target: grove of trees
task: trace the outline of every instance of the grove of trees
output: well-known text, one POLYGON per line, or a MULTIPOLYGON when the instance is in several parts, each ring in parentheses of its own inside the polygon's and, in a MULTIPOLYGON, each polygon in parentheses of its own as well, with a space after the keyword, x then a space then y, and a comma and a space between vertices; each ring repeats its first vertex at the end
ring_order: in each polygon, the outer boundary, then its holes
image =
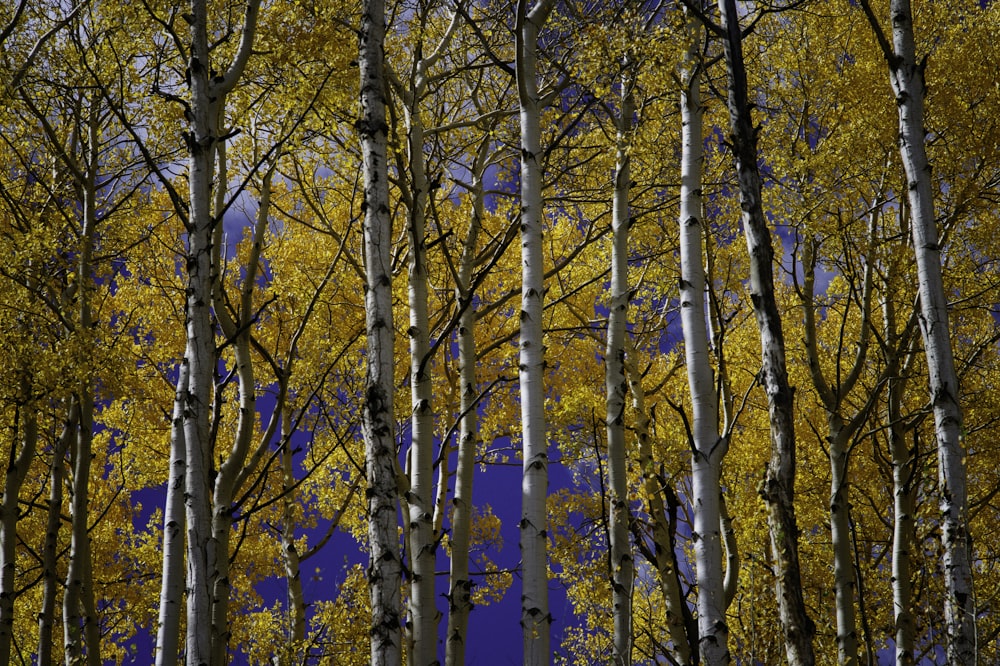
POLYGON ((1000 205, 1000 5, 989 0, 517 0, 13 0, 0 6, 0 356, 0 454, 7 463, 0 506, 0 664, 464 664, 471 647, 520 635, 524 664, 1000 664, 1000 205), (501 607, 507 627, 481 625, 476 607, 501 607))

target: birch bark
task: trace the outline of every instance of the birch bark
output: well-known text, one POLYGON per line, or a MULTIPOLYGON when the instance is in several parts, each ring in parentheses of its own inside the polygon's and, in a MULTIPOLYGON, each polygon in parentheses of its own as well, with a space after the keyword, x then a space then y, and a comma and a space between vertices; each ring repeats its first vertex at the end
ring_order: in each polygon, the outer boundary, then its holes
MULTIPOLYGON (((89 368, 78 384, 77 393, 79 424, 71 451, 71 530, 70 553, 63 604, 64 618, 65 658, 67 665, 80 663, 85 659, 90 666, 100 666, 100 634, 94 597, 89 529, 89 490, 94 424, 94 388, 93 369, 89 368)), ((92 259, 97 220, 97 178, 99 138, 98 109, 93 107, 88 110, 88 119, 82 132, 84 153, 79 166, 67 164, 73 172, 78 199, 82 204, 79 254, 76 269, 78 312, 75 326, 81 331, 90 331, 94 325, 90 299, 93 292, 93 272, 92 259)))
POLYGON ((186 462, 186 450, 183 428, 183 405, 188 386, 185 368, 181 366, 176 390, 170 442, 170 465, 164 514, 162 575, 155 656, 156 666, 176 665, 179 652, 180 619, 184 590, 184 485, 186 462))
POLYGON ((720 436, 718 398, 712 372, 705 299, 706 279, 703 265, 702 176, 703 153, 700 54, 702 28, 697 18, 688 15, 688 47, 681 73, 682 156, 681 161, 680 228, 681 273, 680 284, 681 317, 686 363, 693 415, 692 483, 694 510, 694 529, 692 535, 696 567, 699 653, 705 665, 727 664, 730 660, 724 584, 720 474, 722 461, 727 451, 727 439, 720 436))
POLYGON ((467 640, 469 615, 473 606, 471 601, 472 583, 469 572, 469 548, 473 501, 473 485, 476 447, 478 439, 477 384, 476 308, 474 304, 473 273, 476 265, 478 241, 481 230, 484 211, 484 197, 482 177, 488 161, 489 142, 485 141, 480 144, 472 171, 473 178, 470 189, 472 200, 472 213, 460 260, 456 284, 456 303, 463 309, 458 327, 460 404, 461 416, 451 523, 451 553, 448 627, 445 666, 463 666, 465 662, 465 648, 467 640))
MULTIPOLYGON (((855 596, 857 585, 850 521, 850 478, 849 459, 852 437, 866 420, 874 404, 874 395, 850 418, 844 413, 843 402, 850 395, 866 364, 871 326, 871 299, 873 284, 873 263, 874 237, 878 216, 874 210, 870 215, 868 252, 862 283, 860 311, 861 318, 855 358, 843 381, 831 385, 824 373, 820 362, 817 335, 815 292, 815 273, 817 240, 806 238, 803 254, 803 283, 804 339, 812 383, 827 414, 828 430, 828 453, 831 475, 830 498, 830 524, 834 561, 834 585, 836 608, 838 663, 852 665, 858 664, 858 644, 855 596)), ((838 368, 836 377, 842 376, 838 368)))
MULTIPOLYGON (((656 473, 649 428, 650 420, 640 373, 634 362, 634 348, 625 358, 625 368, 632 397, 633 410, 636 415, 635 429, 640 467, 642 471, 644 500, 647 513, 650 517, 653 546, 652 552, 643 552, 656 569, 658 582, 666 608, 667 631, 670 638, 670 656, 674 662, 684 665, 692 663, 692 656, 697 657, 697 628, 682 594, 674 550, 673 525, 668 515, 664 500, 664 491, 668 490, 664 478, 656 473)), ((642 542, 637 536, 637 544, 642 542)))
POLYGON ((910 214, 910 228, 916 261, 920 307, 919 322, 929 373, 929 391, 934 417, 938 459, 938 485, 941 528, 942 564, 946 593, 944 613, 948 661, 952 664, 973 664, 977 660, 975 616, 969 548, 967 488, 964 445, 962 441, 963 417, 959 400, 960 390, 950 338, 948 303, 943 284, 940 247, 935 212, 931 171, 926 152, 924 117, 926 59, 917 63, 912 11, 909 0, 891 0, 889 9, 892 28, 891 41, 886 37, 867 0, 859 0, 888 64, 890 84, 897 105, 899 124, 899 149, 907 181, 907 202, 910 214))
POLYGON ((15 597, 17 527, 20 510, 18 504, 21 489, 37 447, 38 433, 37 414, 30 398, 31 390, 30 380, 26 376, 21 383, 22 399, 15 412, 18 422, 15 429, 20 439, 20 446, 11 445, 9 458, 5 474, 2 501, 0 505, 0 664, 8 664, 10 660, 15 597))
MULTIPOLYGON (((906 341, 906 335, 898 332, 895 306, 887 288, 883 308, 883 324, 885 332, 886 347, 890 352, 885 419, 888 432, 892 465, 894 506, 892 565, 892 585, 895 649, 895 663, 899 666, 913 666, 915 662, 914 649, 914 636, 915 626, 912 609, 911 556, 915 535, 916 494, 918 485, 916 438, 914 447, 907 446, 902 406, 908 377, 908 368, 915 352, 906 341)), ((891 284, 896 268, 890 264, 887 270, 886 284, 891 284)))
POLYGON ((951 664, 976 664, 975 612, 969 551, 967 484, 962 429, 963 416, 959 400, 960 391, 950 339, 948 301, 944 290, 930 170, 925 147, 924 112, 924 64, 916 62, 914 33, 910 0, 891 0, 890 6, 894 58, 889 58, 890 78, 899 114, 899 147, 908 183, 907 195, 911 217, 911 231, 916 259, 920 300, 920 325, 929 372, 929 386, 934 416, 938 458, 941 525, 942 563, 946 589, 945 614, 948 659, 951 664))
POLYGON ((522 558, 521 624, 523 635, 523 660, 526 665, 548 664, 551 660, 550 637, 552 617, 549 611, 547 564, 547 526, 546 503, 548 479, 548 460, 543 378, 544 370, 543 325, 544 270, 542 253, 543 211, 540 127, 540 101, 537 83, 537 46, 539 30, 555 4, 554 0, 541 0, 528 12, 526 0, 519 0, 517 7, 515 64, 520 112, 521 150, 521 224, 522 288, 521 295, 519 375, 521 411, 523 472, 522 481, 522 517, 520 523, 520 547, 522 558))
POLYGON ((371 610, 371 662, 373 666, 393 666, 401 663, 400 596, 401 568, 397 531, 396 448, 394 434, 393 398, 394 384, 391 244, 392 239, 386 155, 387 126, 385 118, 384 53, 385 16, 383 0, 363 0, 359 43, 361 114, 356 124, 362 148, 364 188, 363 221, 366 291, 367 371, 362 426, 366 450, 367 504, 370 549, 368 575, 371 610))
POLYGON ((58 590, 60 586, 57 570, 58 564, 59 532, 62 520, 63 487, 65 476, 65 456, 71 441, 75 436, 79 418, 78 413, 79 406, 74 398, 67 400, 67 415, 62 432, 54 447, 50 471, 50 491, 47 510, 47 521, 45 539, 43 547, 43 594, 41 610, 38 617, 39 627, 38 664, 53 664, 54 628, 58 590))
POLYGON ((629 519, 624 411, 628 389, 624 365, 626 328, 630 295, 628 260, 630 213, 630 188, 629 147, 634 109, 633 85, 633 64, 626 59, 622 81, 622 97, 616 139, 616 168, 613 181, 612 226, 613 232, 609 313, 605 357, 606 419, 609 503, 609 531, 613 609, 613 663, 622 666, 632 664, 632 597, 634 578, 634 564, 628 529, 629 519))
POLYGON ((428 314, 428 284, 426 248, 426 211, 430 189, 426 173, 425 134, 421 105, 427 90, 429 71, 447 50, 458 25, 458 13, 454 12, 445 35, 427 58, 419 57, 423 49, 418 49, 412 75, 407 84, 392 79, 403 100, 406 125, 409 180, 408 206, 409 278, 408 300, 409 310, 410 381, 412 406, 409 490, 406 497, 408 509, 408 551, 413 575, 410 586, 409 611, 412 624, 412 663, 423 666, 437 662, 437 612, 435 601, 436 540, 433 517, 435 512, 434 465, 434 415, 432 401, 433 384, 430 372, 430 326, 428 314))
POLYGON ((756 133, 752 123, 742 45, 742 35, 735 0, 718 0, 728 79, 728 106, 730 122, 730 135, 739 183, 743 226, 750 258, 750 295, 760 335, 762 356, 761 382, 767 395, 771 428, 771 457, 760 493, 767 504, 776 594, 783 631, 787 659, 792 666, 814 664, 813 641, 816 627, 807 614, 802 592, 798 548, 798 531, 794 507, 794 488, 796 459, 793 409, 794 393, 788 381, 782 325, 775 298, 773 272, 774 257, 770 233, 762 208, 760 176, 757 161, 756 133))
POLYGON ((192 0, 190 7, 190 57, 188 68, 190 95, 189 129, 185 136, 188 152, 189 213, 187 223, 185 324, 187 341, 181 372, 188 384, 184 397, 183 434, 186 448, 185 497, 187 588, 186 662, 189 666, 214 665, 218 656, 219 626, 213 614, 213 599, 219 593, 214 589, 220 562, 228 566, 228 552, 220 550, 213 531, 212 500, 212 444, 209 426, 211 407, 214 398, 215 342, 211 307, 216 274, 219 268, 214 262, 213 243, 216 227, 222 222, 213 215, 213 182, 217 149, 220 141, 218 121, 221 101, 239 80, 250 56, 260 0, 247 0, 239 48, 229 68, 220 76, 212 69, 208 38, 207 0, 192 0))

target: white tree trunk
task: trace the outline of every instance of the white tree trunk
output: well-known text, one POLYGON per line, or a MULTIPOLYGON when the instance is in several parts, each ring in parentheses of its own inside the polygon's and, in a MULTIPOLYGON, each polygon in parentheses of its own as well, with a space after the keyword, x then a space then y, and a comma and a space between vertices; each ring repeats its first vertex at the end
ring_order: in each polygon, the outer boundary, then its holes
POLYGON ((213 377, 216 359, 211 307, 216 271, 212 247, 216 225, 222 222, 213 215, 212 198, 215 158, 220 140, 218 121, 221 102, 241 76, 251 52, 260 0, 247 0, 240 43, 232 64, 222 75, 217 75, 209 61, 207 0, 192 0, 190 16, 191 49, 188 70, 190 93, 189 131, 184 134, 188 150, 189 217, 187 221, 186 348, 183 363, 188 385, 184 401, 184 432, 186 463, 185 488, 187 547, 187 608, 186 661, 189 666, 213 664, 213 632, 219 632, 212 606, 219 566, 228 567, 228 551, 220 551, 213 533, 212 500, 212 444, 209 425, 214 390, 213 377))
POLYGON ((23 396, 15 411, 17 422, 14 430, 20 435, 20 447, 15 447, 12 441, 4 481, 2 503, 0 507, 0 664, 9 664, 14 618, 14 605, 16 594, 16 559, 17 527, 19 515, 19 495, 30 464, 34 457, 38 439, 37 414, 31 399, 31 381, 25 376, 21 383, 23 396))
MULTIPOLYGON (((94 385, 92 370, 78 385, 79 423, 75 445, 71 449, 72 473, 70 561, 68 567, 64 597, 64 620, 65 658, 67 665, 80 663, 84 657, 90 666, 101 666, 100 649, 100 634, 94 596, 89 529, 89 480, 91 468, 94 422, 94 385)), ((84 166, 77 173, 76 185, 79 200, 82 204, 82 221, 76 270, 78 309, 76 325, 80 331, 90 330, 94 325, 90 300, 94 288, 92 259, 97 219, 97 179, 99 135, 98 126, 99 110, 92 106, 85 130, 90 148, 81 161, 84 166)))
POLYGON ((164 514, 162 575, 155 656, 156 666, 175 666, 179 655, 180 621, 184 590, 184 485, 186 462, 186 450, 183 428, 183 410, 188 384, 184 366, 178 369, 179 374, 175 399, 170 442, 170 465, 164 514))
POLYGON ((628 529, 629 519, 626 446, 624 415, 628 387, 624 366, 626 328, 630 295, 628 260, 630 213, 630 186, 629 149, 634 101, 632 90, 634 83, 632 63, 626 61, 622 82, 622 101, 617 121, 616 156, 612 210, 612 226, 613 236, 608 327, 605 356, 606 419, 609 505, 609 530, 613 616, 613 664, 627 666, 632 663, 632 596, 634 580, 634 562, 628 529))
POLYGON ((706 279, 703 265, 702 180, 703 149, 702 122, 703 111, 700 94, 700 69, 701 25, 692 15, 688 21, 688 39, 690 44, 683 66, 681 100, 682 141, 680 211, 680 245, 681 263, 680 300, 686 364, 692 404, 693 422, 692 478, 694 521, 692 539, 696 567, 699 646, 702 663, 711 666, 730 663, 724 584, 720 474, 722 461, 727 451, 727 439, 720 437, 718 401, 711 363, 705 299, 706 279))
POLYGON ((896 313, 889 289, 894 277, 894 268, 891 264, 887 272, 885 300, 883 306, 884 338, 891 357, 887 360, 891 369, 887 381, 887 404, 885 420, 889 436, 893 475, 894 517, 893 526, 892 581, 895 652, 896 666, 913 666, 915 662, 914 651, 914 639, 915 625, 912 608, 911 555, 916 536, 915 527, 918 458, 919 452, 907 446, 902 407, 906 384, 910 381, 906 371, 913 356, 913 349, 905 353, 896 328, 896 313))
POLYGON ((300 570, 301 559, 295 545, 296 533, 295 507, 296 503, 294 492, 296 481, 293 468, 291 437, 292 433, 291 424, 292 412, 287 407, 282 411, 281 424, 281 456, 283 501, 281 536, 281 545, 287 588, 287 609, 290 620, 289 638, 292 645, 294 659, 298 660, 304 656, 301 652, 306 633, 306 608, 300 570))
POLYGON ((670 640, 669 647, 673 661, 684 666, 692 662, 692 643, 696 643, 696 629, 690 621, 690 615, 681 590, 673 547, 671 528, 662 492, 667 489, 656 472, 649 429, 650 419, 646 406, 641 374, 634 361, 635 352, 633 348, 628 350, 625 359, 625 366, 636 419, 635 427, 639 464, 642 471, 644 498, 647 513, 652 524, 653 551, 650 558, 657 571, 657 580, 665 602, 667 630, 670 640))
POLYGON ((947 638, 947 656, 950 664, 974 664, 977 658, 970 555, 968 549, 968 515, 965 455, 962 439, 962 413, 959 401, 960 391, 950 339, 948 305, 942 278, 941 255, 935 217, 931 170, 926 153, 924 118, 925 83, 924 72, 926 61, 917 63, 911 6, 909 0, 890 0, 891 43, 884 33, 867 0, 859 0, 888 63, 890 84, 894 95, 899 117, 899 149, 907 181, 907 199, 911 220, 910 226, 916 261, 920 307, 919 323, 928 366, 930 395, 934 418, 937 445, 941 523, 942 565, 945 581, 945 631, 947 638))
POLYGON ((385 90, 383 72, 383 47, 385 24, 383 0, 364 0, 359 43, 361 114, 356 124, 362 148, 364 188, 363 223, 366 281, 367 376, 361 428, 365 439, 370 553, 368 575, 371 609, 371 662, 373 666, 393 666, 401 663, 400 597, 401 567, 397 532, 396 455, 393 406, 394 381, 391 247, 392 239, 386 155, 387 126, 385 118, 385 90))
POLYGON ((472 213, 461 257, 456 288, 456 301, 462 310, 458 332, 460 403, 460 428, 451 521, 451 550, 449 608, 445 665, 450 666, 464 666, 469 614, 472 609, 471 594, 473 585, 469 575, 469 547, 473 500, 473 484, 476 446, 478 438, 477 389, 478 380, 476 369, 477 358, 475 334, 476 310, 474 306, 473 273, 476 263, 478 242, 484 210, 482 175, 485 167, 488 144, 484 142, 480 147, 473 169, 472 198, 472 213))
POLYGON ((432 406, 432 383, 430 375, 428 297, 425 237, 425 208, 427 204, 428 190, 424 159, 424 130, 419 109, 408 109, 408 139, 410 182, 409 241, 409 285, 408 294, 409 316, 410 377, 412 408, 411 417, 410 490, 406 497, 409 510, 409 560, 413 575, 410 586, 409 605, 413 636, 413 651, 408 662, 417 666, 428 666, 436 662, 437 626, 437 613, 435 601, 435 571, 436 551, 433 524, 434 488, 433 471, 434 449, 434 416, 432 406))
POLYGON ((547 522, 546 505, 548 478, 547 436, 545 419, 543 325, 544 274, 542 248, 544 213, 543 209, 540 128, 540 104, 536 78, 537 44, 539 29, 554 4, 553 0, 541 0, 529 13, 526 0, 519 0, 517 8, 516 45, 516 67, 520 112, 521 146, 521 226, 522 286, 519 369, 523 469, 522 484, 522 517, 520 523, 520 547, 522 558, 521 624, 523 635, 523 663, 532 666, 551 663, 550 634, 552 617, 549 611, 547 564, 547 522))
MULTIPOLYGON (((831 474, 830 499, 829 503, 831 540, 834 560, 834 586, 836 605, 838 664, 854 666, 858 663, 858 643, 854 597, 856 586, 850 525, 849 484, 849 445, 853 429, 846 428, 841 411, 841 401, 850 391, 850 387, 840 386, 830 387, 824 375, 820 364, 815 313, 815 240, 807 238, 804 243, 803 260, 803 284, 804 338, 812 381, 827 414, 828 424, 828 454, 831 474)), ((865 320, 862 326, 862 335, 867 337, 867 318, 868 308, 864 308, 865 320)), ((866 342, 862 340, 859 348, 866 348, 866 342)), ((870 276, 865 285, 870 285, 870 276)))
POLYGON ((894 58, 890 59, 890 79, 899 114, 899 147, 908 183, 907 193, 911 217, 911 230, 916 259, 920 300, 920 325, 929 373, 929 383, 937 441, 941 522, 942 562, 946 588, 945 617, 948 661, 952 664, 976 664, 975 612, 968 542, 968 513, 965 456, 962 440, 962 413, 959 401, 960 392, 950 339, 948 303, 943 284, 930 169, 926 155, 924 121, 924 65, 916 63, 913 24, 909 0, 893 0, 890 4, 894 58))
POLYGON ((807 666, 814 663, 813 642, 816 627, 807 614, 802 591, 797 539, 798 531, 794 507, 794 489, 796 460, 793 405, 794 393, 788 382, 781 319, 775 299, 773 273, 774 258, 769 228, 762 209, 760 176, 757 164, 758 155, 748 96, 747 81, 742 49, 742 35, 735 0, 718 0, 723 30, 729 93, 730 139, 735 158, 740 190, 742 221, 750 259, 750 295, 760 335, 762 356, 761 383, 767 395, 771 430, 771 457, 760 493, 767 504, 776 596, 783 629, 787 660, 791 666, 807 666))
POLYGON ((42 606, 38 616, 39 627, 38 664, 53 664, 54 629, 58 590, 61 585, 57 570, 58 564, 59 532, 62 520, 63 487, 65 476, 65 456, 71 441, 75 436, 79 418, 78 411, 79 407, 75 399, 71 398, 66 401, 68 406, 66 420, 63 431, 56 443, 53 451, 50 472, 50 491, 48 503, 46 532, 42 555, 43 561, 43 589, 42 606))

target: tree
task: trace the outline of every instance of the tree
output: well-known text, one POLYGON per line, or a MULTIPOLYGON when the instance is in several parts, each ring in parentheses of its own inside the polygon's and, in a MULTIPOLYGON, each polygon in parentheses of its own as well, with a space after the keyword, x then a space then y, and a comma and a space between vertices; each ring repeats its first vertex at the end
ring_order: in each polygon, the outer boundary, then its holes
POLYGON ((401 566, 397 533, 397 469, 393 406, 394 382, 394 333, 392 308, 391 225, 386 154, 385 86, 383 78, 383 48, 385 30, 384 3, 380 0, 366 0, 363 5, 359 45, 359 64, 361 87, 361 114, 356 125, 361 143, 364 181, 364 240, 366 285, 365 300, 367 348, 367 371, 362 419, 366 450, 367 506, 369 525, 369 559, 368 578, 371 608, 371 663, 375 666, 390 666, 401 663, 400 602, 401 566))
POLYGON ((788 381, 782 323, 774 293, 774 256, 769 228, 763 211, 756 134, 752 121, 742 43, 742 30, 734 0, 719 0, 720 24, 714 30, 723 41, 728 82, 729 138, 734 157, 739 186, 743 228, 750 258, 750 295, 760 335, 762 358, 760 381, 767 395, 771 429, 771 459, 759 492, 767 504, 775 582, 775 593, 784 630, 787 659, 792 664, 811 664, 815 661, 812 645, 815 626, 807 613, 802 593, 794 499, 796 453, 793 409, 794 393, 788 381))
POLYGON ((724 664, 729 662, 728 635, 725 613, 728 604, 725 597, 722 560, 721 465, 728 448, 728 439, 720 436, 718 399, 713 379, 706 322, 705 279, 702 257, 702 120, 700 47, 702 31, 696 17, 688 15, 689 48, 682 66, 681 95, 682 142, 680 221, 680 252, 681 258, 680 302, 687 371, 693 412, 692 449, 692 485, 694 509, 694 528, 692 539, 695 552, 698 593, 698 643, 702 662, 706 664, 724 664))
POLYGON ((219 550, 212 524, 212 448, 210 424, 216 366, 215 336, 212 324, 213 293, 219 266, 212 260, 219 255, 213 246, 221 219, 214 210, 213 181, 216 175, 216 158, 220 143, 225 142, 220 123, 226 95, 233 90, 250 58, 259 8, 259 0, 247 0, 238 50, 228 66, 221 74, 214 70, 208 36, 208 8, 206 0, 192 0, 190 19, 190 51, 187 73, 190 89, 189 129, 185 136, 189 158, 188 170, 189 210, 186 222, 187 232, 186 262, 187 278, 185 311, 187 343, 180 378, 187 382, 183 426, 186 451, 185 502, 186 506, 187 614, 186 661, 191 666, 207 663, 221 663, 228 638, 227 619, 212 611, 217 594, 228 594, 228 580, 222 580, 224 591, 216 590, 219 568, 228 568, 228 552, 219 550))
POLYGON ((930 168, 925 149, 924 108, 926 59, 917 63, 912 11, 909 0, 893 0, 890 4, 892 39, 890 43, 866 0, 861 3, 889 68, 890 82, 899 113, 899 149, 907 180, 907 194, 911 218, 911 230, 920 287, 920 325, 929 371, 929 387, 934 415, 938 456, 941 521, 942 565, 946 583, 945 617, 949 662, 956 664, 976 663, 975 610, 973 604, 971 563, 968 550, 968 505, 964 446, 962 442, 962 412, 959 400, 960 390, 951 343, 948 309, 941 268, 941 251, 937 229, 930 168))
POLYGON ((520 351, 519 370, 523 475, 522 484, 522 508, 520 545, 522 554, 522 585, 521 623, 523 635, 525 664, 544 664, 550 661, 550 627, 552 619, 548 602, 546 497, 548 486, 548 447, 544 409, 543 372, 544 368, 543 327, 542 315, 544 291, 542 244, 543 211, 540 128, 540 111, 543 105, 538 89, 536 66, 539 31, 555 4, 553 0, 541 0, 528 11, 527 0, 519 0, 516 11, 516 73, 521 123, 521 197, 522 297, 520 317, 520 351))

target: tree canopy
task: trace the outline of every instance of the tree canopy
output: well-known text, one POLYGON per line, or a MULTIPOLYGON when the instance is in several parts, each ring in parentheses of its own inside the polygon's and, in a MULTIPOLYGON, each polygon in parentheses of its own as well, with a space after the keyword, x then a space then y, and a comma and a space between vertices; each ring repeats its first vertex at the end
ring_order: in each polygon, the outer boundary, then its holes
POLYGON ((738 1, 250 0, 20 0, 0 6, 0 322, 0 454, 7 463, 0 509, 0 663, 464 664, 467 651, 521 635, 524 663, 645 664, 980 663, 1000 662, 1000 478, 1000 50, 1000 5, 994 2, 738 1), (497 606, 506 626, 482 626, 481 607, 497 606))

